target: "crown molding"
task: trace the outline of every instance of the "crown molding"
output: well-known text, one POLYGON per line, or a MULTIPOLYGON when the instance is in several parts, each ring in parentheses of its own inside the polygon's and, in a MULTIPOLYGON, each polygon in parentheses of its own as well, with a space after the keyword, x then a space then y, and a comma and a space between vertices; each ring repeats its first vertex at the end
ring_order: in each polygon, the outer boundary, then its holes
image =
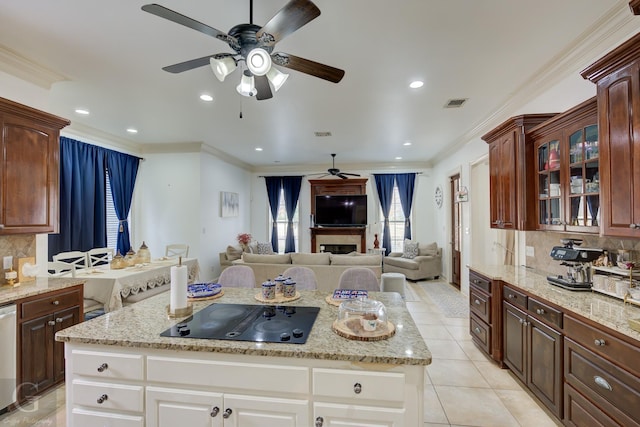
POLYGON ((91 143, 109 148, 115 148, 126 153, 138 156, 142 153, 141 144, 128 140, 83 124, 71 122, 73 123, 69 126, 61 131, 61 135, 63 136, 79 138, 86 142, 91 143))
POLYGON ((589 64, 605 54, 616 46, 637 33, 639 29, 638 18, 630 13, 628 0, 620 0, 610 11, 589 27, 584 30, 572 43, 534 72, 526 82, 515 90, 513 95, 505 100, 500 107, 459 138, 451 143, 448 148, 438 153, 432 161, 436 163, 450 156, 472 140, 478 138, 509 118, 520 108, 532 100, 546 92, 564 79, 573 75, 580 76, 580 72, 589 64))
POLYGON ((69 80, 66 76, 55 72, 22 56, 16 52, 0 44, 0 70, 26 81, 49 90, 54 83, 62 81, 69 80))

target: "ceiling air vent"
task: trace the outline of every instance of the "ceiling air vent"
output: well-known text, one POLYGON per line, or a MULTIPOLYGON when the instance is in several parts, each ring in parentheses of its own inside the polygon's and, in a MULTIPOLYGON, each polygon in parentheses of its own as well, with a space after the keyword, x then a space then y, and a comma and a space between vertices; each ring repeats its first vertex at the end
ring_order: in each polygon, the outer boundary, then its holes
POLYGON ((327 131, 322 132, 318 131, 314 132, 314 133, 316 137, 328 137, 332 136, 331 132, 327 131))
POLYGON ((445 105, 444 108, 458 108, 462 107, 464 103, 469 99, 465 98, 460 98, 458 99, 449 99, 445 105))

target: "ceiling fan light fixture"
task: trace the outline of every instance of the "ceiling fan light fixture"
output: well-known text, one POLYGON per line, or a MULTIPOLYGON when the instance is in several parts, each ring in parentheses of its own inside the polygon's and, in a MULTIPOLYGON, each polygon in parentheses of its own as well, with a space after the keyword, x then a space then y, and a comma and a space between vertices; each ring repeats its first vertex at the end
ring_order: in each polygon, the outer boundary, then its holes
POLYGON ((242 76, 240 84, 236 88, 238 93, 244 96, 249 97, 255 96, 257 94, 257 90, 255 87, 254 77, 249 72, 245 71, 242 76))
POLYGON ((267 77, 273 86, 276 92, 282 87, 289 76, 289 74, 283 73, 274 67, 271 67, 267 73, 267 77))
POLYGON ((233 72, 237 66, 235 60, 231 57, 227 56, 219 59, 216 59, 213 57, 210 58, 210 64, 214 74, 220 82, 223 82, 226 76, 233 72))
POLYGON ((265 75, 271 68, 272 63, 270 55, 264 49, 260 48, 253 48, 248 54, 246 58, 246 62, 249 69, 254 75, 261 76, 265 75))

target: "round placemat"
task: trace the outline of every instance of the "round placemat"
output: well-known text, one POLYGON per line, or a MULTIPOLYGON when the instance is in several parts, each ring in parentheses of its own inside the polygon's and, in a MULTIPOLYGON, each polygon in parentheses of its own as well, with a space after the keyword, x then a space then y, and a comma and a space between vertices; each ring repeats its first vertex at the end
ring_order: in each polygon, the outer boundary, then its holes
POLYGON ((264 299, 261 292, 255 295, 255 299, 261 302, 266 303, 280 303, 293 301, 298 299, 302 296, 300 294, 297 290, 295 294, 293 297, 285 297, 281 294, 277 294, 275 298, 273 299, 264 299))
POLYGON ((217 299, 224 295, 224 290, 220 290, 220 292, 214 295, 206 297, 194 298, 187 298, 187 301, 192 302, 204 301, 217 299))
POLYGON ((332 294, 326 296, 325 301, 329 304, 334 306, 339 307, 340 305, 344 300, 339 300, 332 298, 332 294))

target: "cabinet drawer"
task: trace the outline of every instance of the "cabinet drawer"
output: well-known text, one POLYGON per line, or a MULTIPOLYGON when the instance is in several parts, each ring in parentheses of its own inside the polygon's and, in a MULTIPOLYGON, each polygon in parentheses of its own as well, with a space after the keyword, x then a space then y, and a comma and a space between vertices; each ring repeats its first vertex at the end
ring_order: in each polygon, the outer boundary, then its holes
POLYGON ((527 310, 527 298, 526 294, 507 286, 504 286, 503 291, 503 299, 514 305, 527 310))
POLYGON ((529 312, 535 317, 557 327, 557 328, 562 329, 563 321, 563 314, 562 312, 543 303, 533 298, 528 298, 527 304, 529 312))
POLYGON ((565 385, 564 390, 564 423, 569 426, 576 427, 589 426, 620 427, 613 420, 569 385, 565 385))
POLYGON ((491 323, 491 296, 487 295, 480 291, 470 288, 469 300, 470 304, 470 308, 472 312, 482 319, 487 323, 491 323))
POLYGON ((486 324, 481 320, 477 319, 475 315, 470 315, 470 332, 474 341, 487 353, 490 354, 491 336, 491 327, 486 324))
POLYGON ((404 394, 405 376, 401 373, 353 371, 330 369, 324 369, 318 368, 313 370, 313 392, 314 396, 320 396, 328 398, 341 399, 347 398, 361 400, 376 400, 388 402, 404 402, 404 394))
POLYGON ((64 292, 55 292, 49 293, 39 296, 36 299, 28 300, 20 304, 20 316, 22 320, 26 320, 39 317, 45 315, 74 306, 81 305, 82 295, 77 289, 64 292))
POLYGON ((135 380, 144 380, 144 359, 143 355, 113 353, 78 350, 74 350, 70 353, 73 360, 73 374, 88 376, 93 376, 103 378, 135 380))
POLYGON ((95 411, 91 411, 75 408, 72 411, 72 426, 92 426, 125 427, 145 427, 144 418, 141 416, 133 416, 111 413, 104 413, 95 411))
POLYGON ((622 421, 622 425, 640 425, 640 406, 636 403, 640 402, 640 379, 617 367, 569 339, 565 339, 565 381, 579 391, 614 418, 622 421))
POLYGON ((122 411, 141 412, 144 410, 144 387, 140 386, 93 382, 76 379, 72 381, 73 393, 73 405, 78 405, 96 408, 122 411))
POLYGON ((221 389, 246 389, 254 391, 259 390, 270 392, 297 394, 308 394, 309 388, 309 369, 304 367, 296 367, 276 365, 245 363, 222 362, 209 360, 147 356, 147 381, 202 386, 210 386, 214 384, 221 389))
POLYGON ((471 286, 475 286, 483 290, 489 294, 491 294, 491 281, 488 279, 472 271, 469 271, 469 282, 471 286))
POLYGON ((640 359, 640 350, 639 348, 613 336, 603 330, 596 328, 569 316, 564 316, 564 327, 565 335, 569 337, 595 353, 613 362, 637 376, 640 376, 640 366, 638 362, 640 359))

